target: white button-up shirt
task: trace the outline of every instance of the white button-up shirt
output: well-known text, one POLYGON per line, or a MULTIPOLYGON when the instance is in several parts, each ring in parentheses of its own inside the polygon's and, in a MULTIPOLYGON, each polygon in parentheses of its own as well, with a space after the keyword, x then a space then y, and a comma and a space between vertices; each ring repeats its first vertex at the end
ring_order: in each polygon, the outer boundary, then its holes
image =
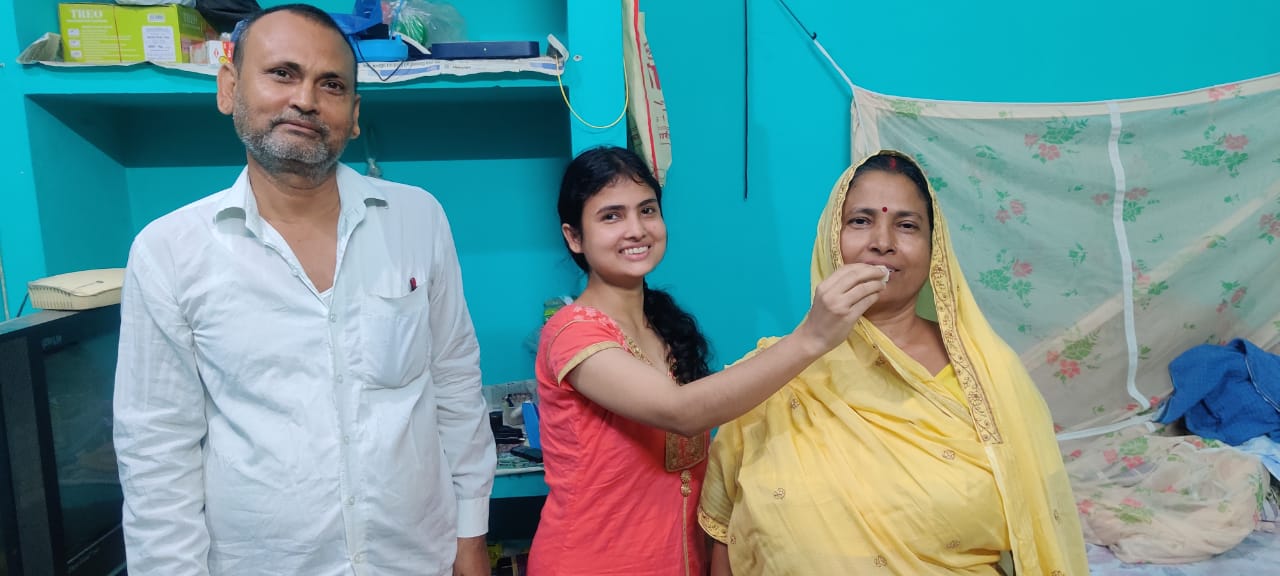
POLYGON ((115 442, 125 500, 123 520, 130 576, 245 575, 361 576, 450 574, 458 538, 485 534, 496 457, 481 389, 478 345, 464 298, 458 260, 447 220, 438 201, 421 189, 368 178, 339 165, 340 214, 335 282, 325 295, 317 292, 285 240, 260 215, 246 172, 228 189, 182 208, 150 224, 137 236, 130 254, 123 295, 121 336, 115 394, 115 442))

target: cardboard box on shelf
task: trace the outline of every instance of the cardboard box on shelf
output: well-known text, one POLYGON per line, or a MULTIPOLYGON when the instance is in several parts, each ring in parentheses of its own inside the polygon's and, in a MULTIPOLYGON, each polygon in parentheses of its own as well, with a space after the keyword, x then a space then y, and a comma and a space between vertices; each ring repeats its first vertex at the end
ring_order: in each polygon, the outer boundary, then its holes
POLYGON ((174 63, 191 63, 191 46, 216 37, 212 29, 194 8, 176 5, 160 5, 156 6, 120 6, 116 8, 116 20, 119 39, 121 62, 148 61, 174 63))
POLYGON ((121 56, 115 11, 117 7, 111 4, 63 3, 58 6, 59 23, 64 60, 68 62, 89 63, 121 63, 121 56))
POLYGON ((190 62, 194 64, 203 64, 213 66, 217 66, 231 61, 234 49, 234 43, 229 40, 209 40, 202 43, 190 45, 190 62))

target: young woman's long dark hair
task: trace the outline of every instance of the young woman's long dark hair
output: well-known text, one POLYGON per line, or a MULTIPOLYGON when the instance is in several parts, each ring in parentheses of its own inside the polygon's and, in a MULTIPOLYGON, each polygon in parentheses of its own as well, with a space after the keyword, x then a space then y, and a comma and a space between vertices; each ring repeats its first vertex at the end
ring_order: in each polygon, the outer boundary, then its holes
MULTIPOLYGON (((641 158, 627 149, 616 147, 600 147, 584 151, 570 162, 563 176, 558 199, 558 211, 561 224, 568 224, 577 234, 582 235, 583 210, 586 201, 606 187, 624 177, 653 190, 661 209, 662 195, 661 187, 641 158)), ((676 381, 683 384, 702 378, 710 374, 708 363, 709 348, 706 340, 693 317, 677 305, 667 292, 650 288, 646 282, 644 286, 644 314, 647 322, 663 340, 669 350, 667 359, 676 381)), ((584 254, 569 252, 579 268, 586 272, 590 271, 584 254)))

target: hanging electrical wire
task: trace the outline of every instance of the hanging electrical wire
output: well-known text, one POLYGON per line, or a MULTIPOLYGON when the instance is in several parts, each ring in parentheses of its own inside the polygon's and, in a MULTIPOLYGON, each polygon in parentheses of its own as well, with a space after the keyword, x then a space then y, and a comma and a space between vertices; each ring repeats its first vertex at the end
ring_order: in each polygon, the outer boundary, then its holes
POLYGON ((790 7, 785 0, 777 0, 787 12, 790 16, 811 40, 815 46, 842 78, 852 92, 854 89, 854 85, 844 71, 835 61, 819 41, 818 34, 809 30, 790 7))

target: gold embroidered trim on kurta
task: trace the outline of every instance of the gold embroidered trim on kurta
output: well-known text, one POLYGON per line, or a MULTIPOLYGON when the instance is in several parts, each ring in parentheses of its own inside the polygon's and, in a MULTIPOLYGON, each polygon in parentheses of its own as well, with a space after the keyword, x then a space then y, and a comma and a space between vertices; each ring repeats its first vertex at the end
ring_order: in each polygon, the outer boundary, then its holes
MULTIPOLYGON (((606 349, 617 348, 622 348, 617 342, 609 340, 592 344, 584 348, 574 355, 566 365, 559 370, 556 376, 557 385, 563 383, 565 377, 571 371, 592 355, 606 349)), ((568 322, 559 328, 551 340, 552 343, 567 329, 571 326, 578 323, 591 322, 587 320, 576 319, 568 322)), ((550 353, 551 347, 550 345, 546 347, 547 358, 543 359, 550 365, 550 353)))
POLYGON ((682 529, 681 533, 682 537, 682 553, 685 576, 691 576, 692 572, 691 559, 689 551, 690 532, 688 524, 688 518, 687 509, 689 505, 689 497, 692 492, 691 482, 692 480, 692 474, 689 470, 685 470, 680 473, 682 501, 681 520, 682 529))
POLYGON ((728 527, 711 516, 699 505, 697 512, 699 524, 710 537, 723 544, 729 545, 728 527))
MULTIPOLYGON (((688 545, 690 537, 687 509, 689 505, 689 497, 692 493, 692 473, 688 469, 705 459, 708 455, 706 435, 688 437, 666 432, 664 451, 666 472, 680 471, 682 507, 681 519, 682 551, 685 576, 691 576, 692 568, 688 545)), ((635 340, 623 331, 623 337, 631 354, 656 369, 657 365, 649 359, 635 340)), ((666 375, 674 379, 669 369, 666 375)), ((702 515, 700 506, 698 510, 702 515)))
POLYGON ((688 469, 706 459, 708 452, 708 448, 705 436, 686 437, 672 433, 667 433, 665 445, 665 467, 668 472, 688 469))
MULTIPOLYGON (((934 288, 934 299, 945 348, 964 394, 980 439, 985 444, 1003 444, 1002 436, 995 421, 989 399, 978 378, 970 357, 962 342, 957 330, 958 315, 956 303, 952 293, 953 285, 949 272, 950 268, 947 258, 950 248, 944 235, 935 230, 931 281, 934 288)), ((941 215, 935 202, 936 219, 941 220, 941 215)))
MULTIPOLYGON (((707 458, 708 454, 707 438, 705 434, 692 437, 686 437, 667 431, 664 450, 665 460, 665 469, 669 472, 679 471, 692 467, 707 458)), ((631 354, 639 359, 656 368, 656 364, 648 358, 640 347, 630 336, 623 333, 623 337, 631 354)), ((673 377, 669 370, 668 376, 673 377)))
POLYGON ((561 369, 557 375, 557 383, 563 382, 568 373, 594 354, 607 349, 622 348, 617 342, 610 341, 600 342, 585 347, 572 357, 561 369))

